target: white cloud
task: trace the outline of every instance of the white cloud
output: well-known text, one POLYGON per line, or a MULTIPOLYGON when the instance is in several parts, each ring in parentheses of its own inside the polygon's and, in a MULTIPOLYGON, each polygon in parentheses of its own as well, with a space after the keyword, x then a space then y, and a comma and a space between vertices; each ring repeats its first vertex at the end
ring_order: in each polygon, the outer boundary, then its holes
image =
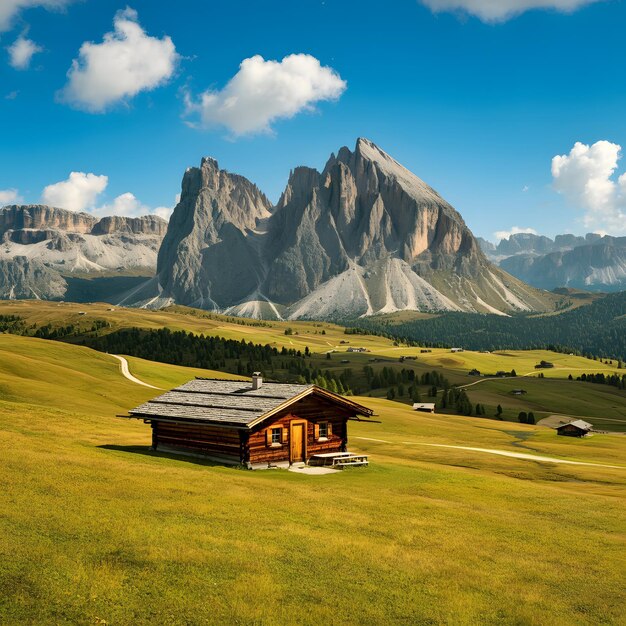
POLYGON ((14 19, 21 10, 36 7, 44 7, 48 9, 58 9, 68 4, 73 0, 0 0, 0 31, 6 31, 10 29, 14 19))
POLYGON ((509 231, 497 231, 493 234, 498 242, 504 239, 509 239, 511 235, 520 234, 532 234, 536 235, 538 234, 536 230, 532 228, 521 228, 517 226, 513 226, 509 231))
MULTIPOLYGON (((62 181, 46 186, 42 194, 42 200, 45 204, 73 211, 85 211, 100 216, 126 216, 135 217, 152 214, 168 219, 174 207, 157 207, 153 209, 142 203, 133 193, 127 192, 119 195, 110 202, 98 206, 97 202, 99 197, 107 188, 109 179, 104 175, 96 175, 92 173, 71 172, 67 180, 62 181)), ((10 196, 17 198, 17 190, 8 190, 4 192, 0 191, 0 204, 3 200, 3 193, 6 193, 8 198, 10 193, 14 192, 16 196, 10 196)), ((6 203, 14 200, 7 198, 6 203)))
POLYGON ((477 17, 486 22, 497 22, 504 21, 514 16, 533 9, 548 9, 566 12, 571 12, 582 7, 603 0, 420 0, 434 12, 444 12, 457 11, 464 12, 477 17))
POLYGON ((0 190, 0 206, 11 204, 21 201, 21 197, 20 197, 17 189, 7 189, 3 190, 0 190))
POLYGON ((136 217, 153 214, 168 220, 173 210, 173 207, 158 207, 153 209, 139 201, 135 195, 129 192, 126 192, 116 197, 110 204, 105 204, 92 212, 102 216, 107 216, 111 215, 120 216, 136 217))
POLYGON ((303 110, 312 110, 317 102, 338 99, 346 88, 346 83, 334 69, 321 65, 319 60, 308 54, 294 54, 283 57, 282 61, 265 60, 260 54, 243 60, 238 71, 221 91, 204 91, 197 100, 188 94, 186 98, 187 114, 197 114, 203 127, 222 126, 228 128, 235 136, 261 132, 271 132, 271 123, 280 118, 290 118, 303 110))
POLYGON ((108 177, 103 175, 96 175, 92 173, 75 172, 71 172, 67 180, 46 186, 42 194, 42 199, 44 203, 57 207, 73 211, 82 211, 92 209, 95 204, 97 197, 106 189, 108 182, 108 177))
POLYGON ((79 53, 79 58, 74 60, 68 74, 68 83, 59 95, 62 100, 76 107, 92 112, 102 112, 111 106, 127 98, 131 98, 140 92, 152 90, 166 82, 174 73, 179 57, 171 38, 166 36, 161 39, 147 35, 137 20, 137 12, 128 8, 117 13, 114 19, 114 31, 104 35, 103 42, 98 44, 89 42, 82 43, 79 53))
POLYGON ((557 155, 552 160, 553 185, 556 191, 562 194, 573 206, 584 210, 583 221, 586 228, 600 229, 613 234, 626 234, 626 173, 615 179, 622 146, 606 141, 599 141, 590 146, 578 141, 567 155, 557 155))
POLYGON ((154 214, 168 221, 169 221, 170 218, 173 211, 173 207, 157 207, 151 212, 154 214))
POLYGON ((41 52, 43 48, 31 40, 21 35, 12 45, 8 47, 9 57, 9 62, 12 67, 19 70, 26 70, 30 65, 32 58, 36 53, 41 52))
POLYGON ((101 215, 130 216, 144 214, 149 212, 148 207, 142 214, 143 206, 133 193, 127 192, 116 197, 112 203, 103 205, 94 211, 101 215))

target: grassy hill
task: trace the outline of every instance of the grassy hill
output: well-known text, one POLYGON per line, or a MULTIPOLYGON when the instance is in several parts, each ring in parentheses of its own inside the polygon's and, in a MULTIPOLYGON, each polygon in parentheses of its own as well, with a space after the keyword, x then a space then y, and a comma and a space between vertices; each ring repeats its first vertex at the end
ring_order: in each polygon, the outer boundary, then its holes
MULTIPOLYGON (((490 353, 471 351, 451 353, 449 349, 433 348, 431 352, 421 353, 419 348, 405 346, 383 336, 346 334, 344 327, 321 322, 263 322, 222 316, 183 307, 175 307, 162 311, 116 308, 106 304, 82 304, 24 301, 0 302, 0 315, 20 317, 21 332, 33 333, 47 325, 54 328, 72 327, 77 331, 64 337, 65 341, 78 343, 131 328, 156 329, 164 328, 261 344, 303 351, 309 346, 312 356, 300 360, 308 367, 343 378, 355 393, 385 398, 392 387, 398 401, 412 403, 409 385, 385 381, 380 387, 372 388, 364 369, 369 367, 376 375, 391 369, 399 379, 403 370, 413 372, 418 380, 426 372, 437 371, 453 385, 466 385, 471 403, 484 405, 487 417, 495 417, 497 405, 503 407, 503 420, 516 421, 520 411, 533 411, 537 420, 556 415, 583 417, 602 430, 626 431, 626 393, 609 386, 567 380, 588 373, 623 374, 616 361, 604 362, 583 357, 540 350, 501 351, 490 353), (489 380, 468 375, 473 368, 484 374, 515 370, 518 378, 489 380), (542 360, 553 362, 553 369, 537 370, 534 366, 542 360), (361 353, 347 352, 350 347, 364 347, 368 352, 361 353), (522 396, 513 396, 512 391, 521 388, 528 392, 522 396), (402 361, 403 357, 418 357, 402 361)), ((284 359, 276 358, 266 375, 293 379, 295 374, 284 368, 284 359)), ((430 385, 416 384, 422 401, 432 401, 428 396, 430 385)), ((236 373, 236 360, 230 360, 226 366, 236 373)), ((155 386, 166 386, 170 381, 156 381, 155 386)), ((454 413, 453 408, 442 412, 454 413)))
MULTIPOLYGON (((0 621, 4 624, 43 623, 345 623, 471 623, 618 624, 623 620, 623 564, 626 482, 626 437, 602 434, 583 440, 560 439, 550 429, 462 417, 415 414, 403 404, 370 398, 358 399, 374 408, 381 423, 350 423, 350 449, 370 454, 371 467, 325 476, 306 476, 285 471, 248 472, 149 452, 149 427, 114 417, 157 393, 124 379, 114 358, 80 346, 0 334, 0 478, 4 490, 0 520, 0 621), (597 464, 592 466, 530 461, 441 446, 450 445, 528 453, 597 464)), ((177 384, 199 372, 131 359, 131 373, 158 387, 177 384)))

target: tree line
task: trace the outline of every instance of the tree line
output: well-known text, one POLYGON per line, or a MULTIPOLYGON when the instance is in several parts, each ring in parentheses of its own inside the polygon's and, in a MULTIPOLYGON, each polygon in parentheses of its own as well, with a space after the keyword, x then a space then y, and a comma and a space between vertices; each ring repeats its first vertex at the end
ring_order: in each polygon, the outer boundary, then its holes
POLYGON ((457 346, 473 350, 532 349, 550 349, 562 352, 616 359, 626 362, 626 291, 605 296, 589 305, 559 314, 546 316, 516 315, 509 317, 487 314, 448 312, 435 317, 396 323, 382 319, 361 318, 348 323, 362 329, 398 339, 404 342, 433 347, 446 347, 457 346))

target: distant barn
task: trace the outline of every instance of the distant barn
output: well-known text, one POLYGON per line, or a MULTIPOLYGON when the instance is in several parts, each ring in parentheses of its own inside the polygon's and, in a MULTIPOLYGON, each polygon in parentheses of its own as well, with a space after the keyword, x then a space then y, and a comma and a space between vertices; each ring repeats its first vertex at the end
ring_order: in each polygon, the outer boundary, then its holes
POLYGON ((558 435, 578 437, 582 437, 590 433, 593 429, 593 425, 582 420, 576 420, 556 427, 558 435))
POLYGON ((348 439, 347 420, 371 416, 373 411, 344 397, 316 386, 264 382, 260 374, 255 374, 250 382, 210 379, 196 379, 143 404, 129 412, 129 417, 143 420, 152 427, 152 449, 160 451, 200 456, 223 463, 258 468, 306 462, 315 455, 346 452, 348 439))

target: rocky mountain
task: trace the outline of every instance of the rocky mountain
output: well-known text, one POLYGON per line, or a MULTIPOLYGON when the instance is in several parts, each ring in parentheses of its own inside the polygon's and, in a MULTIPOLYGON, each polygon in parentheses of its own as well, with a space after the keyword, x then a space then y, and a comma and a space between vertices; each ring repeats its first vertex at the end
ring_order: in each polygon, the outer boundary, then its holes
POLYGON ((63 297, 67 289, 67 283, 59 273, 47 267, 39 261, 29 259, 23 256, 19 256, 9 260, 0 258, 0 299, 54 299, 63 297))
POLYGON ((503 239, 496 245, 482 238, 477 238, 484 253, 492 260, 497 262, 512 256, 525 254, 530 255, 542 255, 554 252, 564 252, 580 246, 591 245, 598 242, 603 236, 596 233, 589 233, 584 237, 569 234, 557 235, 554 240, 548 237, 531 233, 518 233, 512 235, 507 239, 503 239))
POLYGON ((550 296, 521 283, 489 262, 458 212, 429 186, 368 140, 359 139, 353 152, 345 147, 330 157, 323 171, 298 166, 291 174, 286 188, 276 207, 247 179, 220 170, 216 161, 208 159, 185 173, 180 201, 173 214, 159 254, 156 279, 126 300, 144 306, 160 306, 173 302, 256 317, 322 318, 370 315, 401 310, 455 310, 502 313, 548 309, 553 305, 550 296))
POLYGON ((496 248, 495 254, 499 256, 510 256, 522 253, 527 253, 544 254, 555 250, 555 242, 551 239, 545 236, 528 233, 519 233, 511 235, 508 239, 501 240, 496 248))
POLYGON ((171 234, 164 239, 158 257, 159 288, 174 301, 208 309, 220 309, 242 300, 256 289, 263 277, 262 262, 260 256, 259 236, 270 215, 271 203, 257 187, 245 178, 219 169, 217 162, 210 158, 204 158, 199 168, 188 168, 183 178, 180 201, 170 219, 171 234))
POLYGON ((0 209, 0 259, 3 269, 0 275, 0 297, 24 297, 57 298, 64 296, 70 277, 82 276, 91 278, 118 274, 147 276, 155 273, 158 249, 167 229, 167 221, 155 216, 133 218, 117 216, 98 218, 93 215, 40 205, 14 205, 0 209), (50 282, 50 290, 44 287, 45 280, 50 282))
POLYGON ((154 272, 158 249, 167 229, 167 222, 156 216, 134 218, 114 216, 99 219, 92 215, 39 205, 15 205, 0 209, 0 259, 8 260, 20 256, 39 261, 63 274, 82 273, 93 273, 123 270, 154 272))
POLYGON ((493 243, 481 237, 476 237, 478 243, 482 251, 489 257, 496 254, 496 245, 493 243))
POLYGON ((525 254, 512 256, 501 261, 500 266, 507 271, 521 279, 537 287, 548 289, 559 287, 570 287, 598 291, 617 291, 626 290, 626 237, 617 238, 607 236, 591 239, 594 243, 577 246, 569 250, 554 252, 540 256, 525 254))
POLYGON ((625 264, 626 253, 624 242, 626 238, 617 238, 588 232, 584 237, 570 234, 557 235, 554 239, 529 233, 519 233, 502 240, 497 246, 479 237, 481 248, 489 259, 514 276, 536 287, 550 290, 561 287, 573 287, 579 289, 607 291, 617 291, 626 289, 625 264))

